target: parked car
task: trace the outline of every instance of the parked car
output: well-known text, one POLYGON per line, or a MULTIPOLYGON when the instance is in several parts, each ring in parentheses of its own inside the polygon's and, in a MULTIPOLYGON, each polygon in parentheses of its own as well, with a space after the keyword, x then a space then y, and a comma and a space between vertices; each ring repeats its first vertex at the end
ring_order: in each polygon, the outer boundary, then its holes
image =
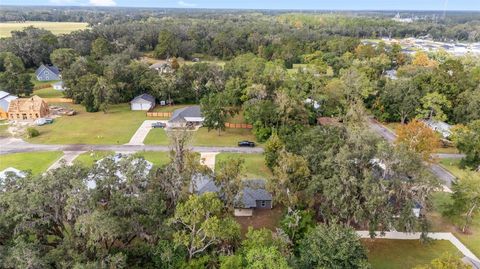
POLYGON ((36 119, 34 123, 38 126, 40 126, 53 123, 53 119, 49 118, 40 118, 36 119))
POLYGON ((241 147, 255 147, 255 143, 251 141, 240 141, 239 143, 238 141, 238 146, 241 147))
POLYGON ((160 122, 156 122, 152 123, 151 127, 154 128, 164 128, 166 127, 166 123, 160 122))

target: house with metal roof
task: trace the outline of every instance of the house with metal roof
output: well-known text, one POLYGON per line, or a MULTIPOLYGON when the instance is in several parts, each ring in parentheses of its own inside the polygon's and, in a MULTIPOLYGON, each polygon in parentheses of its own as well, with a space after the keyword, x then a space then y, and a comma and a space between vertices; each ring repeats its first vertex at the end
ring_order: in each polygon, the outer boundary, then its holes
POLYGON ((35 74, 38 81, 49 81, 60 80, 61 76, 59 68, 53 65, 47 65, 43 64, 36 70, 35 74))
MULTIPOLYGON (((234 216, 252 216, 255 209, 272 209, 272 196, 265 188, 265 180, 261 179, 245 179, 243 182, 243 189, 237 195, 235 203, 234 216)), ((218 193, 221 199, 222 197, 221 190, 210 176, 204 175, 193 175, 189 192, 201 195, 208 192, 218 193)))
POLYGON ((9 93, 4 91, 0 91, 0 119, 7 119, 8 117, 8 111, 11 101, 17 99, 18 97, 9 93))
POLYGON ((447 139, 451 134, 452 133, 451 130, 452 126, 451 125, 444 122, 430 119, 428 120, 423 120, 422 122, 426 124, 429 128, 441 134, 443 138, 447 139))
POLYGON ((0 172, 0 182, 4 180, 9 176, 14 176, 18 177, 23 178, 26 176, 26 173, 20 170, 13 167, 9 167, 1 171, 0 172))
POLYGON ((204 119, 201 110, 200 106, 196 105, 194 106, 190 106, 178 109, 174 111, 171 118, 168 122, 168 126, 171 128, 177 128, 190 127, 199 126, 203 123, 204 119))
POLYGON ((144 93, 134 98, 130 103, 131 107, 131 110, 142 110, 147 111, 154 108, 156 103, 155 102, 155 97, 152 96, 152 95, 144 93))

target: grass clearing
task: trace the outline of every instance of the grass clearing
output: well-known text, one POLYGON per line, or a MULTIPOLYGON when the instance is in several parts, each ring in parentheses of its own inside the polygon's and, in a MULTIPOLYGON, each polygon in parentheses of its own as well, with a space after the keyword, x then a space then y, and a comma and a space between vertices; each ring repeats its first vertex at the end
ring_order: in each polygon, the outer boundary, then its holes
POLYGON ((92 167, 95 162, 106 157, 114 154, 114 152, 112 151, 90 151, 81 154, 76 158, 75 158, 74 162, 75 164, 79 164, 88 167, 92 167))
POLYGON ((56 90, 52 88, 46 88, 42 89, 36 90, 32 93, 42 98, 63 98, 64 96, 63 91, 56 90))
POLYGON ((436 240, 429 243, 422 243, 418 240, 403 240, 381 239, 362 239, 362 243, 368 250, 368 258, 374 269, 400 269, 411 268, 416 266, 429 264, 432 260, 440 257, 445 253, 450 253, 461 257, 459 252, 452 243, 446 240, 436 240))
POLYGON ((194 132, 192 141, 192 145, 199 146, 228 146, 232 147, 237 146, 238 142, 243 140, 256 141, 256 140, 250 129, 243 129, 225 128, 227 129, 219 134, 217 130, 212 130, 209 132, 207 128, 203 127, 194 132))
POLYGON ((480 176, 480 173, 473 171, 461 168, 459 164, 460 164, 461 159, 447 158, 439 160, 439 164, 453 174, 455 177, 460 178, 464 178, 469 176, 473 177, 476 176, 480 176))
POLYGON ((82 30, 88 27, 88 23, 78 22, 57 22, 35 21, 28 21, 24 22, 4 22, 0 23, 0 38, 5 37, 11 37, 11 31, 18 31, 22 30, 27 27, 32 26, 38 28, 42 28, 50 31, 56 35, 66 34, 78 30, 82 30))
POLYGON ((171 105, 161 106, 157 105, 153 110, 153 112, 172 112, 177 109, 183 108, 191 105, 185 104, 180 104, 178 105, 171 105))
POLYGON ((86 112, 83 106, 72 104, 62 104, 77 111, 77 115, 69 117, 67 116, 56 118, 53 124, 46 125, 37 127, 41 135, 27 140, 30 142, 44 144, 127 144, 142 122, 147 119, 144 111, 131 111, 128 104, 111 105, 108 113, 98 112, 92 113, 86 112))
POLYGON ((223 161, 229 158, 241 158, 245 160, 244 166, 245 168, 244 172, 245 174, 245 178, 254 179, 265 179, 272 176, 271 172, 265 164, 265 162, 263 154, 252 154, 230 153, 221 153, 216 156, 216 168, 219 162, 219 161, 223 161))
POLYGON ((169 152, 151 151, 144 151, 136 153, 138 156, 142 156, 146 160, 152 163, 153 163, 154 167, 159 167, 167 165, 170 161, 170 157, 169 152))
POLYGON ((20 153, 16 153, 0 155, 0 170, 4 170, 4 169, 9 167, 13 167, 20 170, 30 170, 33 175, 37 175, 41 173, 46 171, 49 167, 63 155, 63 152, 59 151, 53 151, 49 152, 36 152, 20 153))
POLYGON ((148 136, 144 139, 143 143, 146 145, 168 145, 170 144, 170 140, 166 132, 163 128, 154 128, 149 131, 148 136))
POLYGON ((475 255, 480 256, 480 216, 474 216, 474 217, 470 226, 467 233, 463 233, 459 228, 460 225, 463 224, 464 219, 458 218, 453 219, 447 218, 442 216, 441 212, 445 209, 447 205, 452 203, 451 194, 442 192, 437 192, 432 195, 432 204, 433 208, 432 212, 428 216, 431 223, 431 230, 435 232, 450 232, 454 234, 462 243, 472 251, 475 255))

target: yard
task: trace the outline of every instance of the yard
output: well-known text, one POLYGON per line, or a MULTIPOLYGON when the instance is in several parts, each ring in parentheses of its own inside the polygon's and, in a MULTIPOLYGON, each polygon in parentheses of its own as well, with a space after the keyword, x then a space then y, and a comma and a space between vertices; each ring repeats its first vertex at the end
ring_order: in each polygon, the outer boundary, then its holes
POLYGON ((0 120, 0 137, 6 137, 10 136, 10 135, 7 129, 8 129, 9 125, 8 126, 8 121, 6 120, 0 120))
POLYGON ((432 197, 433 211, 429 215, 429 219, 431 223, 431 230, 435 232, 450 232, 454 234, 462 243, 472 251, 475 255, 480 256, 480 216, 475 216, 471 224, 467 233, 464 233, 457 227, 463 223, 463 219, 450 219, 442 216, 441 212, 445 209, 448 204, 452 203, 450 196, 450 194, 442 192, 436 192, 432 197), (454 225, 455 222, 458 226, 454 225))
POLYGON ((161 106, 157 105, 153 110, 153 112, 172 112, 177 109, 189 106, 190 105, 185 104, 181 104, 179 105, 169 105, 161 106))
POLYGON ((54 34, 57 35, 69 33, 78 30, 86 29, 88 25, 87 23, 77 22, 57 22, 35 21, 27 21, 22 23, 14 22, 4 22, 0 23, 0 38, 5 37, 11 37, 11 31, 18 31, 29 26, 33 26, 37 28, 42 28, 50 31, 54 34))
POLYGON ((4 169, 9 167, 13 167, 20 170, 31 170, 32 174, 37 175, 45 171, 56 161, 64 154, 59 151, 52 151, 50 152, 43 152, 21 153, 16 153, 0 155, 0 170, 4 170, 4 169))
POLYGON ((362 242, 368 250, 368 257, 373 269, 400 269, 411 268, 418 265, 424 265, 429 264, 432 260, 440 257, 445 253, 457 254, 461 257, 457 249, 449 241, 443 240, 436 240, 429 243, 422 243, 418 240, 403 240, 381 239, 362 239, 362 242))
POLYGON ((53 124, 36 127, 40 131, 40 136, 33 138, 27 140, 32 143, 55 144, 123 144, 127 143, 143 121, 147 119, 144 111, 130 111, 129 104, 112 105, 107 113, 100 112, 92 113, 86 112, 83 106, 71 104, 62 104, 77 111, 77 115, 69 117, 67 116, 56 118, 53 124))
POLYGON ((144 159, 153 163, 154 167, 159 167, 167 165, 170 161, 169 152, 151 151, 144 151, 136 153, 139 157, 140 156, 144 157, 144 159))
POLYGON ((453 174, 455 177, 460 178, 464 178, 470 176, 474 177, 475 176, 480 176, 480 173, 474 171, 466 170, 468 169, 463 169, 459 166, 460 162, 460 159, 444 158, 446 159, 441 159, 439 160, 439 164, 453 174))
POLYGON ((256 229, 266 228, 276 232, 276 228, 279 227, 279 223, 283 215, 284 208, 280 206, 277 206, 270 210, 268 209, 255 210, 253 216, 249 217, 235 217, 236 221, 240 224, 242 236, 247 233, 249 227, 256 229))
MULTIPOLYGON (((245 140, 256 141, 254 137, 249 129, 238 129, 228 128, 218 136, 218 131, 212 129, 209 133, 207 128, 200 128, 196 131, 192 131, 192 139, 190 144, 196 146, 228 146, 232 147, 237 146, 238 141, 245 140)), ((156 128, 151 130, 145 139, 143 144, 150 145, 169 145, 170 141, 165 130, 160 128, 156 128)))
POLYGON ((265 162, 263 154, 252 154, 230 153, 221 153, 216 156, 216 167, 219 161, 228 159, 229 158, 241 158, 245 160, 244 166, 245 168, 244 172, 245 178, 254 179, 265 179, 272 176, 272 174, 268 168, 265 164, 265 162))
POLYGON ((77 158, 75 158, 73 162, 76 164, 80 164, 87 167, 91 167, 97 161, 106 157, 110 155, 112 155, 115 153, 112 151, 91 151, 80 154, 77 158))
POLYGON ((42 88, 44 89, 34 90, 33 94, 38 96, 42 98, 63 98, 64 96, 63 91, 56 90, 52 88, 42 88))

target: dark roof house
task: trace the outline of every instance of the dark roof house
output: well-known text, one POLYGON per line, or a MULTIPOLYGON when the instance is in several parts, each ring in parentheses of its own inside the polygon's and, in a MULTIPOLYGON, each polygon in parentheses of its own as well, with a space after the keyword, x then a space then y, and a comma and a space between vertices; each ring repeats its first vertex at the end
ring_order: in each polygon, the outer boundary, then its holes
MULTIPOLYGON (((262 179, 250 179, 243 181, 243 188, 236 198, 234 216, 252 216, 254 209, 272 209, 272 196, 265 188, 265 181, 262 179)), ((190 192, 198 194, 203 194, 209 192, 219 193, 219 196, 222 197, 220 190, 211 177, 203 175, 197 175, 192 178, 190 189, 190 192)))
POLYGON ((59 70, 57 66, 51 65, 46 65, 42 64, 36 71, 35 73, 37 80, 42 81, 48 81, 59 80, 61 79, 61 75, 59 70))
POLYGON ((178 109, 174 111, 170 120, 169 121, 169 125, 172 127, 183 127, 187 125, 198 125, 202 123, 204 119, 202 115, 200 106, 196 105, 194 106, 190 106, 178 109))

